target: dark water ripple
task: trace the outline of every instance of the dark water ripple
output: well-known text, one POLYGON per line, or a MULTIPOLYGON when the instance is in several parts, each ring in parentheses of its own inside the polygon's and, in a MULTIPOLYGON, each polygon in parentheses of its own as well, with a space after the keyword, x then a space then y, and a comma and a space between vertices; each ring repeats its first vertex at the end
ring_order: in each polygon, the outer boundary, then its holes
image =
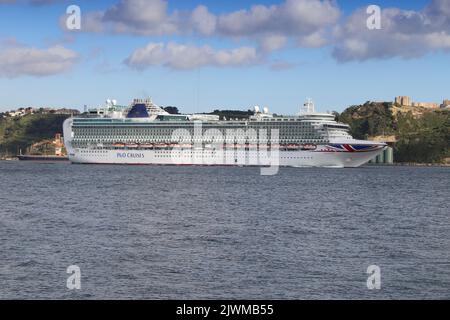
POLYGON ((258 168, 237 168, 81 166, 77 165, 0 162, 0 298, 30 298, 95 299, 99 298, 202 299, 216 298, 273 299, 342 298, 346 299, 399 298, 409 299, 450 298, 450 216, 449 204, 450 168, 368 167, 356 169, 304 169, 284 168, 275 177, 260 176, 258 168), (366 268, 372 264, 380 265, 382 274, 382 290, 368 291, 366 285, 366 268), (82 290, 69 291, 66 287, 66 267, 75 264, 82 269, 82 290))

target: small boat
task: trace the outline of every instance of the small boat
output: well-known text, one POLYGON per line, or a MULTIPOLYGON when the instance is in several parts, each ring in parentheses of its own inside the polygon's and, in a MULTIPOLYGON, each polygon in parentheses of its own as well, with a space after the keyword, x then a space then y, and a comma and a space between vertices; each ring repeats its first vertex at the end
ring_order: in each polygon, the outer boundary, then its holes
POLYGON ((66 156, 46 155, 18 155, 17 158, 21 161, 28 161, 47 162, 54 162, 65 161, 69 161, 69 158, 66 156))

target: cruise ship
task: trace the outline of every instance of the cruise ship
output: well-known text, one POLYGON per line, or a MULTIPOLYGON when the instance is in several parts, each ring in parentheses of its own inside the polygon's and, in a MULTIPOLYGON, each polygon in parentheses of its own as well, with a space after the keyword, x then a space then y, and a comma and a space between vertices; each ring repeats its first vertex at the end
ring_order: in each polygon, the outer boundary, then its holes
POLYGON ((149 99, 136 99, 128 106, 119 106, 115 100, 108 99, 104 107, 89 110, 81 115, 67 119, 63 125, 65 144, 70 162, 88 164, 117 164, 194 165, 272 166, 305 167, 358 167, 374 158, 387 147, 384 143, 354 139, 350 134, 348 125, 336 121, 333 114, 315 112, 312 101, 308 100, 297 115, 285 116, 271 114, 268 108, 254 107, 254 114, 245 119, 220 118, 216 115, 206 114, 170 114, 149 99))

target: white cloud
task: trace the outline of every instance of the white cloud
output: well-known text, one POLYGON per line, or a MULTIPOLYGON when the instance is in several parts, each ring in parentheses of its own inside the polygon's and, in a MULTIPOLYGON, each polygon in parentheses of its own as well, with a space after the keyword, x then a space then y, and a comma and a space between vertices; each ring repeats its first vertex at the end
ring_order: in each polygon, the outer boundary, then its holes
POLYGON ((272 20, 277 8, 276 6, 267 7, 263 5, 255 5, 249 10, 241 10, 227 14, 221 15, 218 22, 220 33, 233 36, 246 36, 256 34, 260 34, 268 31, 268 29, 274 29, 273 25, 279 24, 272 20))
POLYGON ((19 44, 14 41, 11 41, 0 46, 0 77, 6 77, 11 78, 24 75, 39 76, 47 76, 62 73, 70 69, 77 61, 79 57, 77 53, 71 50, 58 45, 53 46, 46 49, 40 49, 26 46, 19 44))
MULTIPOLYGON (((258 42, 261 47, 266 47, 269 51, 273 40, 291 37, 303 39, 311 36, 315 37, 336 22, 340 15, 340 11, 334 1, 326 0, 287 0, 278 5, 254 5, 248 10, 241 10, 219 15, 212 14, 205 5, 199 5, 191 11, 182 11, 176 10, 169 13, 167 0, 121 0, 117 3, 102 12, 87 12, 83 14, 82 31, 95 32, 110 32, 143 35, 155 35, 198 34, 204 36, 212 36, 249 39, 258 42)), ((325 44, 325 38, 321 38, 321 44, 325 44)), ((275 47, 282 48, 281 44, 275 47)), ((314 47, 319 43, 315 41, 314 47)), ((295 43, 301 44, 302 40, 295 43)))
POLYGON ((123 33, 134 33, 146 35, 163 34, 172 34, 177 32, 178 28, 176 14, 172 15, 168 15, 167 10, 167 1, 159 0, 120 0, 119 3, 106 10, 101 18, 103 23, 107 23, 111 26, 113 31, 123 33))
POLYGON ((208 11, 208 7, 201 5, 194 9, 190 17, 190 24, 192 29, 204 35, 211 35, 215 32, 217 23, 217 17, 208 11))
MULTIPOLYGON (((326 36, 327 30, 339 19, 340 11, 334 0, 286 0, 280 4, 274 5, 255 5, 247 10, 242 10, 216 15, 209 11, 208 7, 200 5, 191 10, 169 12, 167 0, 119 0, 117 4, 111 6, 104 11, 86 12, 82 15, 82 32, 103 32, 133 34, 144 36, 163 35, 197 35, 205 37, 227 38, 233 40, 242 39, 247 42, 253 43, 254 48, 244 47, 234 50, 215 50, 209 47, 198 47, 177 45, 173 43, 162 45, 151 44, 144 48, 137 49, 127 60, 127 64, 134 67, 139 67, 160 63, 176 69, 184 69, 198 66, 209 65, 221 66, 228 65, 236 65, 240 63, 239 57, 245 57, 243 64, 251 64, 272 52, 282 49, 289 43, 290 39, 294 39, 293 43, 298 46, 311 47, 318 47, 326 45, 328 40, 326 36), (171 58, 159 58, 163 54, 169 54, 171 58), (191 57, 196 57, 201 60, 196 64, 191 57), (183 50, 184 46, 191 49, 193 53, 183 50), (183 52, 184 57, 178 54, 179 50, 183 52)), ((65 28, 65 17, 61 17, 60 25, 65 28)))
POLYGON ((278 34, 296 36, 302 36, 316 32, 337 22, 340 15, 340 10, 333 2, 325 0, 287 0, 279 5, 266 6, 264 5, 255 5, 249 10, 242 10, 219 16, 218 28, 220 33, 236 36, 248 36, 254 34, 278 34))
POLYGON ((242 47, 234 49, 224 50, 216 50, 208 46, 203 46, 199 47, 191 45, 183 45, 172 42, 166 44, 160 43, 150 43, 146 46, 135 50, 125 62, 128 66, 138 69, 144 69, 150 66, 161 65, 174 69, 190 69, 208 66, 222 67, 229 66, 234 67, 254 65, 260 62, 261 58, 253 47, 242 47))
POLYGON ((312 33, 299 38, 298 40, 299 44, 301 47, 312 48, 316 48, 325 46, 328 42, 328 39, 324 36, 323 32, 318 32, 312 33))
POLYGON ((397 57, 408 58, 416 58, 431 52, 442 50, 450 50, 450 0, 433 0, 422 11, 408 11, 395 8, 388 8, 381 11, 381 30, 369 30, 366 26, 367 14, 364 9, 357 10, 350 16, 344 24, 336 27, 334 33, 336 44, 332 55, 340 62, 355 60, 362 61, 370 59, 383 59, 397 57))
MULTIPOLYGON (((383 8, 381 20, 382 30, 368 30, 366 7, 356 10, 340 21, 341 12, 335 0, 285 0, 279 4, 269 5, 254 5, 249 8, 215 15, 205 5, 200 5, 191 10, 182 11, 178 10, 170 11, 166 0, 116 0, 119 2, 104 11, 82 13, 82 31, 123 33, 147 36, 159 35, 198 36, 205 38, 228 39, 235 41, 241 41, 254 47, 255 55, 261 58, 290 44, 298 47, 311 48, 330 46, 334 58, 340 62, 351 61, 363 61, 369 59, 384 59, 396 57, 407 58, 415 58, 431 52, 450 50, 450 0, 431 0, 423 10, 415 11, 392 8, 383 8)), ((180 69, 196 63, 176 63, 183 60, 179 57, 173 61, 163 60, 163 64, 180 69)), ((205 57, 207 49, 191 48, 204 60, 208 60, 207 64, 218 65, 205 57)), ((170 52, 176 44, 164 45, 164 52, 170 52)), ((129 60, 142 49, 137 50, 130 56, 129 60)), ((190 53, 185 52, 187 61, 190 53)))
POLYGON ((259 43, 261 48, 264 52, 270 52, 278 50, 282 48, 286 45, 288 41, 288 37, 287 37, 283 35, 269 35, 262 37, 259 39, 259 43))

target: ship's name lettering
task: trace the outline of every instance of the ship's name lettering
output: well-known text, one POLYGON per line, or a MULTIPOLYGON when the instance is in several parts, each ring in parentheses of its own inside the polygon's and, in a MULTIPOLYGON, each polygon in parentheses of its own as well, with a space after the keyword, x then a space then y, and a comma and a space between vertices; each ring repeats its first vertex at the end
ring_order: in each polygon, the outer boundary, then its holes
POLYGON ((143 153, 129 153, 123 152, 125 153, 118 153, 117 156, 119 158, 143 158, 145 157, 143 153))

